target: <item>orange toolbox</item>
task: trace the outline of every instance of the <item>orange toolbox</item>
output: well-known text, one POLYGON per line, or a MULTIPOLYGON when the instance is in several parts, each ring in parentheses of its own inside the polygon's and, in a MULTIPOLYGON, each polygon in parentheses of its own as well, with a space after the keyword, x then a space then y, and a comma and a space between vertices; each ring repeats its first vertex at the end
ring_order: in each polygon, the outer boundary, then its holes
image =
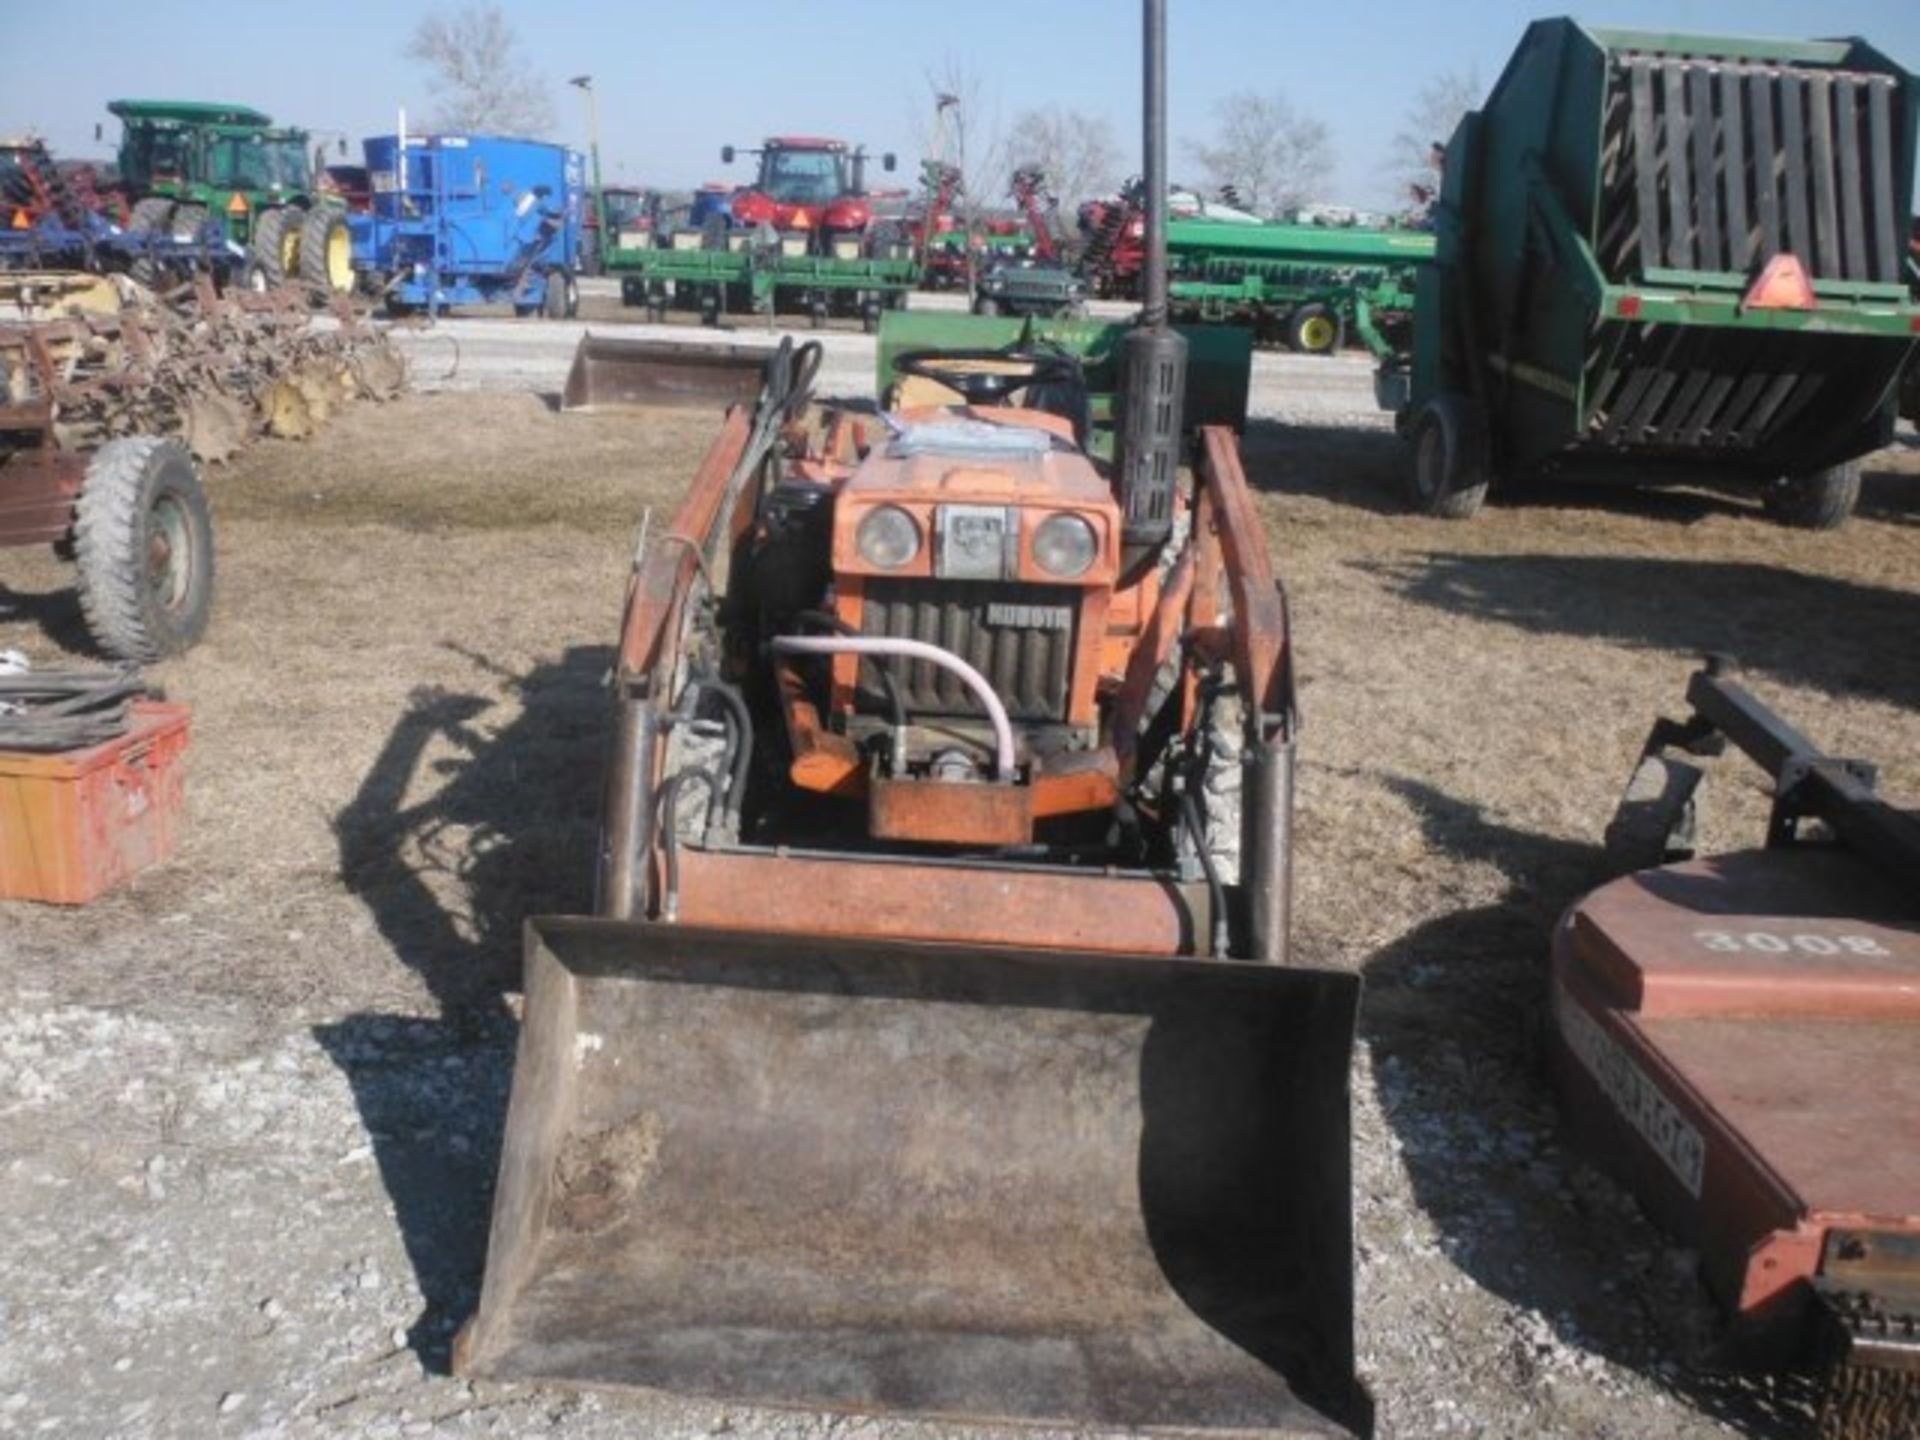
POLYGON ((173 853, 181 825, 184 801, 183 761, 189 735, 189 706, 140 700, 133 705, 128 733, 94 747, 54 754, 0 750, 0 899, 82 904, 173 853))

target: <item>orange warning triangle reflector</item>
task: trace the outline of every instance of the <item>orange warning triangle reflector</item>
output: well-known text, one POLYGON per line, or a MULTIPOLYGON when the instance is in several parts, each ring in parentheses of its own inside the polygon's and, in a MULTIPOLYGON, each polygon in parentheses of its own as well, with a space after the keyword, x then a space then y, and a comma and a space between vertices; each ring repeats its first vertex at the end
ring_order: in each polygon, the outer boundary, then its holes
POLYGON ((15 208, 10 223, 11 228, 18 230, 25 230, 31 228, 32 221, 24 208, 15 208))
POLYGON ((1772 257, 1744 296, 1743 309, 1813 309, 1817 305, 1814 288, 1800 259, 1791 253, 1782 253, 1772 257))

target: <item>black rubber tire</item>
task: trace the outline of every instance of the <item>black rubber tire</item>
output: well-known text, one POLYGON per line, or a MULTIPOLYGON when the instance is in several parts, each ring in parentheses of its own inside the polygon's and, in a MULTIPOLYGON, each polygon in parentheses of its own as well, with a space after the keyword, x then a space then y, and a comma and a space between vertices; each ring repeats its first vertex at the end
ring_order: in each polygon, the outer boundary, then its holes
POLYGON ((1764 504, 1768 514, 1783 524, 1797 528, 1822 531, 1838 529, 1851 517, 1857 505, 1861 489, 1861 469, 1858 461, 1849 461, 1807 474, 1784 478, 1768 489, 1764 497, 1764 504))
POLYGON ((304 218, 299 210, 277 206, 260 210, 255 217, 249 250, 253 260, 258 265, 270 288, 284 284, 290 276, 284 261, 286 232, 289 226, 301 224, 304 218))
POLYGON ((705 251, 725 251, 728 247, 729 226, 725 216, 717 214, 707 216, 703 223, 701 233, 702 238, 700 248, 705 251))
POLYGON ((175 202, 163 196, 148 196, 137 201, 132 208, 127 227, 129 232, 164 231, 169 229, 175 202))
POLYGON ((987 317, 999 317, 1002 313, 1002 306, 996 298, 981 296, 974 301, 972 309, 975 315, 987 317))
POLYGON ((354 287, 354 272, 351 259, 351 243, 346 212, 333 205, 315 205, 302 220, 298 251, 298 267, 302 282, 331 296, 351 294, 354 287))
POLYGON ((119 659, 144 662, 185 651, 201 638, 209 621, 214 585, 213 532, 205 492, 191 454, 178 440, 141 436, 110 441, 92 456, 76 508, 74 539, 82 610, 93 638, 103 651, 119 659))
POLYGON ((176 239, 192 241, 198 238, 209 217, 207 206, 196 204, 180 204, 175 207, 171 215, 169 227, 172 234, 176 239))
POLYGON ((1408 498, 1412 510, 1441 518, 1462 520, 1472 518, 1482 507, 1490 484, 1490 460, 1485 424, 1475 403, 1462 395, 1443 393, 1424 405, 1410 427, 1412 454, 1408 474, 1408 498))
POLYGON ((564 319, 567 313, 566 300, 568 278, 563 270, 555 269, 546 271, 543 298, 539 312, 546 318, 555 320, 564 319))
MULTIPOLYGON (((137 201, 132 208, 126 229, 131 233, 170 233, 175 203, 170 199, 160 196, 148 196, 137 201)), ((135 259, 129 267, 129 273, 137 282, 152 287, 160 280, 159 268, 150 260, 143 256, 135 259)))
POLYGON ((1330 355, 1336 353, 1340 345, 1342 327, 1336 314, 1325 305, 1315 303, 1298 307, 1288 317, 1285 329, 1285 339, 1289 347, 1298 353, 1316 355, 1330 355))

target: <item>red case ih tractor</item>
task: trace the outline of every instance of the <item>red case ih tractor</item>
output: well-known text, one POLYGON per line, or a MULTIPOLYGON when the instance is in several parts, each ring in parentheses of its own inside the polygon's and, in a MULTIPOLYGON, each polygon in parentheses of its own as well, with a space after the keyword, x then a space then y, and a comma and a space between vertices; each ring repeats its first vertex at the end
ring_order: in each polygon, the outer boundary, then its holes
MULTIPOLYGON (((874 213, 864 176, 869 152, 834 139, 788 136, 768 138, 757 151, 760 166, 754 183, 734 191, 728 207, 733 227, 767 227, 779 234, 784 252, 851 259, 863 256, 874 213)), ((731 164, 738 152, 730 144, 721 148, 722 163, 731 164)), ((880 157, 884 171, 895 170, 896 156, 889 151, 880 157)))

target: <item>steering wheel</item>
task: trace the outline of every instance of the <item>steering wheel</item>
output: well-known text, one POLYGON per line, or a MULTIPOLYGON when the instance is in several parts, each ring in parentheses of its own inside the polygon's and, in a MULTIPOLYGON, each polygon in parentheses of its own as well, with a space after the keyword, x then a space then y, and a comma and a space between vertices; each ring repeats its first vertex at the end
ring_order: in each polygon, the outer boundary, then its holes
POLYGON ((928 380, 957 391, 968 405, 991 406, 1005 403, 1008 397, 1027 388, 1060 385, 1083 386, 1083 372, 1076 357, 1058 352, 978 348, 974 349, 925 349, 902 352, 894 359, 895 372, 928 380))

